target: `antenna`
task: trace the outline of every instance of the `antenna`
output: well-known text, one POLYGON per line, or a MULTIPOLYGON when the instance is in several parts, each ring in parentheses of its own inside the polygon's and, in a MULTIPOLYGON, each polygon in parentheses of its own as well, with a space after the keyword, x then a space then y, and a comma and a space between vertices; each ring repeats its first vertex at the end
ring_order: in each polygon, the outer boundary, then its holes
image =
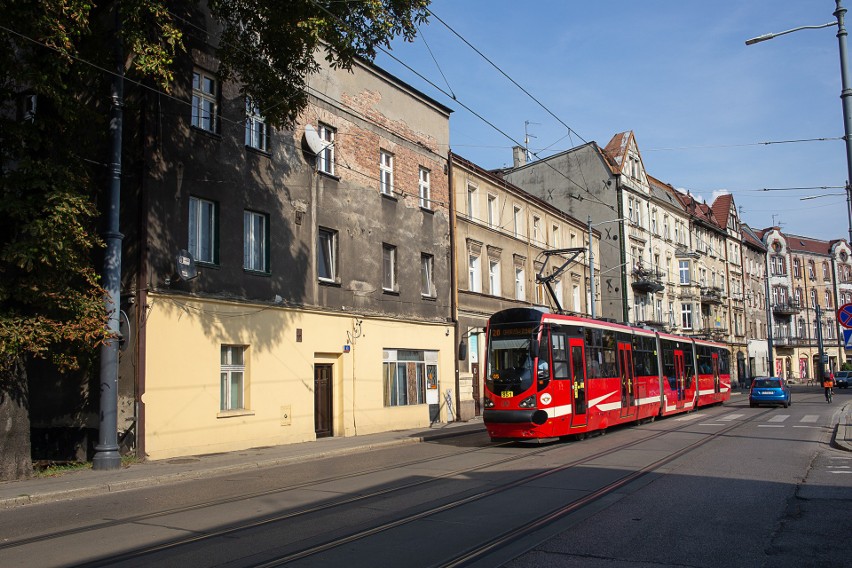
POLYGON ((312 125, 308 124, 305 128, 305 141, 313 154, 318 154, 324 150, 324 149, 331 144, 322 139, 316 129, 312 125))
POLYGON ((539 125, 542 123, 538 123, 527 121, 525 121, 525 134, 524 143, 525 157, 527 164, 532 160, 531 155, 529 149, 529 138, 536 138, 536 136, 529 134, 528 130, 528 126, 531 124, 539 125))

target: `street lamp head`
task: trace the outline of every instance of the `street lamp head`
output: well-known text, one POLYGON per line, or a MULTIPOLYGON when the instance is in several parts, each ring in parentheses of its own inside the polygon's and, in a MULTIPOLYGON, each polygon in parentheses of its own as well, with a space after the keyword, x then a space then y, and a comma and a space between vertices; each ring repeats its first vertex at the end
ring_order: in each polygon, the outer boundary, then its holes
POLYGON ((776 37, 774 33, 769 33, 749 39, 745 41, 745 45, 753 45, 753 44, 772 39, 776 37))

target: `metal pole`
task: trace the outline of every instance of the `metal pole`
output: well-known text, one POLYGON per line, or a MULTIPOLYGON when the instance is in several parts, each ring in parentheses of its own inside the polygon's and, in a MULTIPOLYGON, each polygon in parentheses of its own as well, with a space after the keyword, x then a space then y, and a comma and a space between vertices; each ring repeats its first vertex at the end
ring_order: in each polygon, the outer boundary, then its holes
POLYGON ((775 365, 773 351, 774 346, 773 329, 773 313, 770 298, 769 275, 768 264, 766 268, 765 279, 766 315, 767 317, 767 354, 769 365, 768 374, 771 376, 775 376, 775 365))
MULTIPOLYGON (((101 346, 99 443, 96 447, 92 465, 95 470, 118 470, 121 465, 117 436, 119 317, 120 305, 121 253, 123 236, 119 231, 119 211, 120 207, 123 101, 124 59, 120 40, 116 39, 116 71, 111 86, 111 104, 109 129, 111 141, 111 171, 109 205, 106 230, 104 236, 106 243, 103 276, 105 292, 105 306, 108 316, 109 339, 101 346)), ((116 6, 116 27, 120 26, 119 10, 116 6)))
POLYGON ((591 216, 588 216, 588 245, 589 255, 588 253, 590 276, 590 313, 592 318, 595 318, 596 314, 595 305, 595 279, 594 254, 592 240, 593 233, 592 232, 592 221, 591 216))
POLYGON ((837 20, 838 31, 837 36, 839 45, 842 89, 841 96, 844 124, 844 137, 846 150, 847 176, 846 190, 847 194, 847 207, 849 219, 849 239, 852 244, 852 198, 849 197, 852 190, 850 183, 852 179, 852 103, 850 99, 852 92, 850 85, 847 61, 847 33, 844 22, 844 17, 847 10, 842 5, 842 0, 836 0, 836 8, 834 15, 837 20))
POLYGON ((821 384, 825 376, 825 366, 826 356, 824 352, 823 340, 821 326, 821 310, 819 305, 817 304, 815 309, 816 313, 816 322, 815 331, 818 349, 819 375, 816 377, 821 384))

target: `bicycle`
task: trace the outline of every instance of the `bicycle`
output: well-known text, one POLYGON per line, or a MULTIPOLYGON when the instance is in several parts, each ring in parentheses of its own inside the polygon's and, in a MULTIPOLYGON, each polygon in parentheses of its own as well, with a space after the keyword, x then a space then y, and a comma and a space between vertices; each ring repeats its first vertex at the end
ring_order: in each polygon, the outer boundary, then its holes
POLYGON ((827 403, 832 403, 833 389, 829 387, 830 388, 826 388, 825 396, 827 403))

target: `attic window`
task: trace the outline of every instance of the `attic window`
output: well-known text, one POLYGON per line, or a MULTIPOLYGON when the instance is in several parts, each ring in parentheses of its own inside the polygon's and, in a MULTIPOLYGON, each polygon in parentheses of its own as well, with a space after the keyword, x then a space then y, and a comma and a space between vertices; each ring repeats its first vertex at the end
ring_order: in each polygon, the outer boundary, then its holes
POLYGON ((800 244, 803 246, 806 246, 804 242, 800 240, 800 244))

